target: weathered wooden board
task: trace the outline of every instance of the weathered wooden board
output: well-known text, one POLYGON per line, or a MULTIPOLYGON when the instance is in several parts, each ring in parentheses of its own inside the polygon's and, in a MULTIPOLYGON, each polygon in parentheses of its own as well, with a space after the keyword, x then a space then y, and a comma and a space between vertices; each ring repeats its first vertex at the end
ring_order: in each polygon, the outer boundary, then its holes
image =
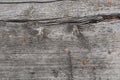
POLYGON ((120 10, 119 6, 120 2, 119 0, 115 0, 111 2, 103 0, 75 0, 77 1, 67 0, 60 1, 54 0, 31 0, 33 1, 27 0, 0 0, 0 80, 120 80, 120 26, 120 15, 119 10, 120 10), (51 1, 48 4, 47 1, 51 1), (100 13, 102 15, 96 15, 100 13))
MULTIPOLYGON (((53 18, 70 17, 80 17, 89 15, 93 15, 105 13, 109 14, 110 13, 116 13, 120 12, 119 8, 120 2, 119 0, 113 0, 111 4, 108 3, 108 1, 101 0, 99 1, 100 0, 95 1, 91 0, 85 0, 81 1, 82 0, 78 1, 63 1, 51 3, 33 3, 17 4, 0 4, 0 20, 3 19, 12 19, 10 18, 15 19, 44 19, 53 18), (112 8, 111 6, 112 4, 112 8)), ((10 2, 12 2, 12 0, 8 0, 9 3, 10 2)), ((15 0, 19 2, 22 0, 15 0)), ((7 2, 8 1, 4 1, 5 2, 7 2)), ((40 1, 42 0, 38 0, 40 1)))

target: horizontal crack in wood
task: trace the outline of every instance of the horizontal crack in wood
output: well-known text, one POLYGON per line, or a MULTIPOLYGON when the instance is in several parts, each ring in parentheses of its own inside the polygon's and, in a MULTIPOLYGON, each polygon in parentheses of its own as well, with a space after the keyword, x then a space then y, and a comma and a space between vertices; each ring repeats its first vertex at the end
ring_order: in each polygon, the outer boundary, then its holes
POLYGON ((23 23, 28 22, 39 22, 40 24, 49 25, 56 25, 70 23, 75 23, 84 24, 88 24, 102 22, 106 20, 116 19, 120 19, 120 13, 114 13, 112 14, 108 14, 110 15, 105 14, 101 14, 92 16, 78 17, 70 17, 64 18, 66 17, 61 18, 57 18, 47 19, 38 19, 34 20, 28 19, 15 19, 1 20, 0 21, 7 22, 23 23))
MULTIPOLYGON (((66 1, 66 0, 52 0, 52 1, 16 1, 17 2, 13 1, 13 2, 9 2, 9 1, 4 2, 2 1, 2 2, 0 2, 0 4, 25 4, 25 3, 53 3, 53 2, 66 1)), ((70 0, 70 1, 74 1, 74 0, 70 0)), ((76 0, 75 1, 76 1, 76 0)))

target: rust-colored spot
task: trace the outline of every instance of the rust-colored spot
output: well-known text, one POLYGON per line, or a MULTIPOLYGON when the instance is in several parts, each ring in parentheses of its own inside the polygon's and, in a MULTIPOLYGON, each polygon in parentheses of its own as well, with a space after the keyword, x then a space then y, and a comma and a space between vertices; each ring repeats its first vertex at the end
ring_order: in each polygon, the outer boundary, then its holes
POLYGON ((28 38, 26 37, 24 37, 24 41, 25 43, 28 42, 28 38))
POLYGON ((67 53, 68 52, 68 48, 64 48, 64 52, 67 53))
POLYGON ((112 20, 116 20, 117 18, 114 16, 111 17, 112 20))
POLYGON ((109 6, 113 6, 111 5, 113 4, 111 0, 110 0, 107 2, 109 6))
POLYGON ((85 60, 83 60, 83 64, 86 65, 87 63, 87 61, 85 60))
POLYGON ((96 70, 96 66, 93 66, 93 70, 96 70))

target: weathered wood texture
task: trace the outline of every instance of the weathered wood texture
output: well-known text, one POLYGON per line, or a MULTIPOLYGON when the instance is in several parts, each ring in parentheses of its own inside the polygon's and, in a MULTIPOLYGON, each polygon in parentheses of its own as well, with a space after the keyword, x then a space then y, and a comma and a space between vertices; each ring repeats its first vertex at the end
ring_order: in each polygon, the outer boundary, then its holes
POLYGON ((105 0, 31 0, 33 1, 27 0, 0 0, 0 80, 120 80, 120 36, 119 38, 120 32, 120 15, 119 10, 120 12, 120 5, 119 7, 120 1, 118 0, 107 1, 105 0))
MULTIPOLYGON (((109 1, 105 0, 80 0, 76 1, 66 0, 65 1, 61 1, 50 3, 33 3, 17 4, 0 4, 1 5, 0 8, 0 20, 3 19, 44 19, 53 18, 70 17, 80 17, 88 15, 94 15, 102 13, 116 13, 120 12, 119 8, 120 2, 119 0, 112 0, 112 2, 110 5, 109 1)), ((0 2, 13 2, 13 0, 0 0, 0 2)), ((28 1, 30 0, 15 0, 15 2, 17 2, 28 1)), ((37 0, 40 1, 42 0, 37 0)))

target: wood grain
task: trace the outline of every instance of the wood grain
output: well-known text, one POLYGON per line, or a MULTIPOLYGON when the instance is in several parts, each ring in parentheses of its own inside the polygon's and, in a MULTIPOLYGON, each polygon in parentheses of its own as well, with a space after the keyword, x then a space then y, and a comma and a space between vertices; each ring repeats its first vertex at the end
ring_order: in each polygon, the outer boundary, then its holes
POLYGON ((119 73, 120 75, 120 36, 119 38, 120 30, 120 23, 119 0, 115 0, 112 2, 113 6, 109 6, 106 1, 102 0, 101 1, 95 0, 74 0, 76 1, 70 0, 0 0, 0 80, 119 80, 120 78, 119 73), (99 2, 98 8, 94 5, 99 2))

